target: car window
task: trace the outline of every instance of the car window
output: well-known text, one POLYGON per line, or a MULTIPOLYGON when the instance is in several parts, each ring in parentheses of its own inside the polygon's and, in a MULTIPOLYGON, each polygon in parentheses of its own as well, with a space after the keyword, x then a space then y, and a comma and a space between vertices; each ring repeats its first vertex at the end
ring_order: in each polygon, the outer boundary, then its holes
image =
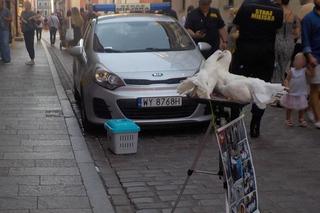
POLYGON ((102 49, 107 52, 144 52, 148 51, 152 52, 161 51, 176 51, 194 49, 195 47, 191 39, 178 23, 161 21, 157 22, 153 21, 133 21, 131 22, 122 22, 102 23, 97 25, 95 33, 95 41, 98 42, 102 49))

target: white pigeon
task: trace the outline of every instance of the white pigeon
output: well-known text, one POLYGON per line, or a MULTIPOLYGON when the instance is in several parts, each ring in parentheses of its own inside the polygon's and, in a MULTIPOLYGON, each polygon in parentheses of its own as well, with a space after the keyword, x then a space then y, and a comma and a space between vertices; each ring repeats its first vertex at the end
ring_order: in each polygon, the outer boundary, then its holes
POLYGON ((229 68, 232 56, 230 52, 218 50, 213 55, 208 58, 198 73, 194 76, 187 79, 180 84, 177 89, 179 94, 185 95, 187 94, 193 96, 195 95, 200 98, 208 99, 213 91, 214 90, 221 94, 225 97, 233 101, 244 103, 248 103, 252 102, 256 103, 258 107, 262 109, 266 108, 266 105, 271 103, 274 101, 274 97, 279 93, 283 93, 286 89, 280 84, 272 84, 256 78, 250 78, 243 76, 229 73, 229 68), (184 89, 188 86, 188 90, 184 89), (211 85, 208 87, 205 85, 211 85))
POLYGON ((218 79, 217 72, 212 71, 212 68, 215 67, 216 62, 219 56, 219 54, 214 54, 210 57, 211 59, 212 60, 207 60, 201 64, 199 72, 194 75, 195 76, 190 77, 185 80, 179 85, 177 89, 179 94, 184 95, 190 95, 196 97, 209 99, 211 94, 215 87, 218 79))

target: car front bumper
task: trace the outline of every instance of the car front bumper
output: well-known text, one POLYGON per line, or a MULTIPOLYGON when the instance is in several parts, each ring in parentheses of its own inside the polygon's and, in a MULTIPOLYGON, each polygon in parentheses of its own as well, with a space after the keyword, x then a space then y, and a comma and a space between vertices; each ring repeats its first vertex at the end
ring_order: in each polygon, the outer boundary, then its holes
POLYGON ((107 119, 114 118, 112 119, 126 118, 131 119, 135 122, 142 125, 151 125, 174 124, 187 123, 202 122, 210 120, 211 116, 208 110, 208 106, 204 104, 200 104, 188 98, 183 98, 183 103, 181 107, 170 107, 148 108, 139 108, 137 102, 137 98, 142 97, 158 97, 179 96, 176 91, 177 85, 167 85, 169 84, 136 86, 132 85, 121 87, 112 91, 104 88, 95 83, 92 83, 83 89, 83 93, 88 121, 97 124, 103 124, 107 119))

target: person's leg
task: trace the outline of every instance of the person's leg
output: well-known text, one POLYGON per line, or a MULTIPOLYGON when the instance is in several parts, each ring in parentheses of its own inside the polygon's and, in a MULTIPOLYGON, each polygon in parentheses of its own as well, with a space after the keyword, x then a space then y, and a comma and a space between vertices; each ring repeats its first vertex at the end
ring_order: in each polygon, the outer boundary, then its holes
POLYGON ((41 40, 42 36, 42 28, 39 28, 39 40, 41 40))
MULTIPOLYGON (((286 120, 291 121, 292 121, 291 114, 292 114, 292 110, 290 109, 286 109, 286 120)), ((299 117, 300 115, 300 110, 299 112, 299 117)))
POLYGON ((307 127, 307 123, 304 118, 304 116, 305 110, 299 110, 299 125, 302 127, 307 127))
MULTIPOLYGON (((275 56, 274 45, 270 44, 261 44, 259 49, 254 46, 252 46, 252 50, 251 50, 254 56, 254 58, 251 54, 251 61, 248 68, 250 73, 251 73, 252 77, 258 78, 267 82, 270 82, 273 75, 274 68, 275 56)), ((253 137, 259 137, 260 135, 260 126, 263 115, 265 110, 263 109, 258 108, 257 105, 253 104, 251 112, 252 112, 252 118, 250 126, 250 130, 253 130, 253 132, 249 134, 253 137)))
POLYGON ((39 40, 39 28, 36 28, 36 35, 38 42, 39 40))
POLYGON ((56 36, 57 30, 58 29, 54 28, 53 33, 53 44, 55 44, 56 40, 56 36))
POLYGON ((1 50, 3 49, 4 43, 3 35, 3 31, 0 30, 0 57, 2 61, 3 59, 3 52, 1 50))
POLYGON ((24 34, 25 40, 26 48, 29 54, 29 56, 31 60, 32 63, 34 59, 34 31, 29 31, 31 32, 27 32, 24 34))
POLYGON ((320 122, 320 108, 319 91, 319 85, 317 84, 311 84, 310 87, 310 102, 312 109, 314 113, 315 118, 315 122, 320 122))
POLYGON ((50 35, 50 43, 52 46, 52 29, 51 28, 49 29, 50 35))
POLYGON ((1 56, 2 60, 6 63, 10 62, 11 60, 10 48, 9 43, 9 39, 10 35, 9 31, 5 31, 1 30, 0 33, 0 42, 1 56))

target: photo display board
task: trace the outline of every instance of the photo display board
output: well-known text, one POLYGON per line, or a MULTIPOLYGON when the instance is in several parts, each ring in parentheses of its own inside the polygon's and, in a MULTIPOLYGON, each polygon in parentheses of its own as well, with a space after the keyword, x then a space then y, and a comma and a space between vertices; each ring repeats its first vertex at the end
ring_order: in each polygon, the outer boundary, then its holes
POLYGON ((243 116, 242 116, 222 127, 217 130, 216 134, 221 156, 224 172, 225 179, 227 183, 227 192, 228 212, 235 213, 258 213, 258 196, 256 179, 252 156, 250 148, 243 116))

